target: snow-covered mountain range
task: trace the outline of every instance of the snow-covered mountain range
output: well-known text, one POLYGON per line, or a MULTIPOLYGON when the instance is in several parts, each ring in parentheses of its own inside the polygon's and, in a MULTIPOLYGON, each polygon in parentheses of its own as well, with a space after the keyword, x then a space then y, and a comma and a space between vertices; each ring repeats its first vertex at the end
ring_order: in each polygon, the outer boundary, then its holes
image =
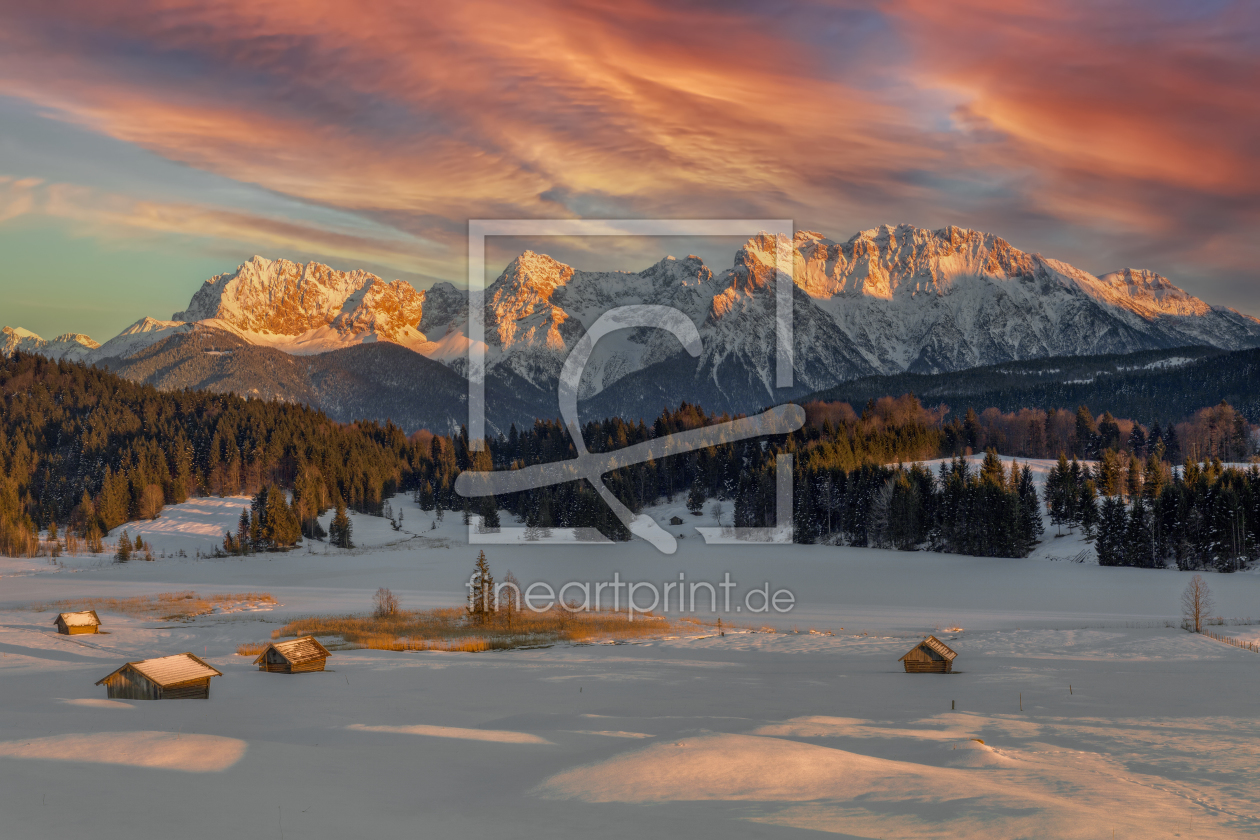
POLYGON ((101 346, 85 334, 66 333, 52 340, 47 340, 26 329, 6 326, 0 329, 0 353, 10 357, 14 352, 35 353, 59 360, 80 361, 101 346))
MULTIPOLYGON (((486 352, 488 377, 500 386, 536 390, 543 403, 554 404, 555 384, 568 351, 597 317, 614 306, 636 303, 664 304, 682 310, 698 325, 704 347, 699 359, 688 357, 674 337, 659 330, 628 331, 602 340, 587 369, 579 394, 611 413, 657 412, 664 402, 697 401, 711 409, 744 411, 864 375, 951 371, 1014 360, 1127 352, 1194 345, 1233 349, 1260 346, 1260 321, 1231 309, 1211 306, 1153 272, 1129 268, 1096 276, 1060 261, 1021 251, 993 234, 952 227, 934 231, 903 225, 866 230, 842 243, 806 230, 794 235, 794 386, 790 393, 774 390, 774 239, 768 236, 753 237, 736 253, 732 267, 716 274, 697 257, 666 258, 642 272, 585 272, 529 250, 515 259, 486 291, 486 352)), ((164 322, 146 317, 100 347, 85 336, 67 335, 49 343, 23 330, 5 329, 3 348, 92 361, 127 358, 142 348, 198 326, 227 331, 247 342, 302 356, 380 341, 399 344, 463 373, 469 344, 466 293, 446 282, 420 292, 404 281, 386 282, 372 273, 256 257, 231 272, 211 278, 194 294, 188 308, 164 322)))

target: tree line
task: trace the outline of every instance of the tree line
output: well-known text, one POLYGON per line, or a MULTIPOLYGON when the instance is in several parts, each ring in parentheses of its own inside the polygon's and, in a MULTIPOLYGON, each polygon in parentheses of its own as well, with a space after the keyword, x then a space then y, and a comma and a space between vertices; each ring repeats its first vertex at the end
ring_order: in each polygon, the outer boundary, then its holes
MULTIPOLYGON (((198 391, 161 392, 83 364, 52 361, 36 355, 17 354, 0 360, 0 554, 29 556, 39 550, 38 532, 57 523, 98 551, 103 534, 127 521, 159 517, 163 507, 195 496, 257 494, 270 486, 290 491, 290 509, 301 533, 317 537, 317 516, 340 502, 359 512, 379 514, 385 499, 404 487, 417 447, 398 427, 373 423, 339 424, 304 406, 198 391)), ((266 509, 250 515, 252 521, 270 522, 266 509)))
POLYGON ((1201 464, 1190 457, 1176 469, 1152 453, 1143 464, 1132 456, 1126 463, 1109 449, 1092 467, 1061 456, 1046 483, 1047 505, 1055 527, 1081 528, 1094 542, 1100 565, 1163 568, 1171 564, 1182 570, 1212 569, 1224 572, 1237 571, 1249 562, 1260 559, 1260 466, 1253 464, 1245 468, 1227 466, 1216 458, 1201 464))
MULTIPOLYGON (((34 554, 40 529, 59 524, 91 542, 126 521, 160 515, 163 506, 197 495, 254 494, 255 500, 223 547, 233 553, 289 545, 300 536, 324 538, 316 517, 338 505, 378 516, 394 492, 410 492, 425 511, 479 513, 488 527, 498 527, 498 510, 506 510, 534 529, 594 527, 613 539, 629 539, 629 533, 585 481, 503 496, 469 500, 454 493, 455 478, 463 469, 502 470, 577 457, 568 432, 559 421, 543 421, 487 440, 485 449, 472 452, 465 429, 450 437, 369 422, 342 425, 304 406, 195 391, 161 392, 94 368, 21 354, 0 361, 0 552, 34 554)), ((774 525, 776 457, 793 455, 794 529, 798 541, 944 550, 994 556, 1022 556, 1035 544, 1040 526, 1039 501, 1027 469, 1003 467, 995 452, 1031 459, 1052 451, 1100 461, 1097 467, 1072 479, 1071 501, 1048 488, 1047 500, 1056 523, 1076 523, 1083 514, 1084 481, 1092 481, 1097 523, 1101 523, 1105 497, 1125 495, 1152 470, 1169 475, 1163 484, 1189 494, 1173 524, 1188 536, 1170 550, 1180 563, 1216 563, 1199 532, 1221 533, 1217 508, 1242 509, 1239 534, 1260 527, 1260 517, 1250 512, 1251 479, 1209 465, 1207 482, 1190 469, 1173 477, 1168 461, 1205 449, 1238 458, 1250 452, 1251 426, 1227 405, 1204 409, 1184 424, 1150 427, 1080 408, 1072 411, 969 412, 958 418, 907 395, 870 400, 860 413, 846 403, 809 402, 805 427, 791 434, 730 443, 621 468, 605 476, 610 490, 633 511, 682 495, 693 512, 712 502, 729 511, 736 526, 774 525), (940 457, 954 458, 935 472, 910 464, 940 457), (956 456, 990 452, 978 471, 956 456)), ((588 450, 601 453, 731 418, 685 403, 648 423, 611 419, 586 423, 581 431, 588 450)), ((338 514, 332 538, 339 545, 350 545, 349 519, 338 514)), ((1238 558, 1251 550, 1240 536, 1238 558)))

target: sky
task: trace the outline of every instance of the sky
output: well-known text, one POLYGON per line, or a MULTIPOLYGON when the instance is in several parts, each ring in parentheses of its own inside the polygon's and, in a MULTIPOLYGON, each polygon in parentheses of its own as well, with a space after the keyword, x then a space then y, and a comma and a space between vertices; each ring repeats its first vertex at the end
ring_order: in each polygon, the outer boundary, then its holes
MULTIPOLYGON (((1100 273, 1127 266, 1154 269, 1203 299, 1260 316, 1260 3, 1147 0, 909 0, 758 3, 746 0, 433 3, 313 0, 185 2, 181 0, 9 0, 0 13, 0 320, 49 336, 73 330, 104 340, 144 315, 164 318, 184 307, 199 283, 258 254, 367 270, 423 287, 466 277, 468 219, 569 218, 783 218, 841 241, 880 224, 957 225, 997 233, 1017 247, 1100 273)), ((588 269, 641 269, 667 254, 699 253, 718 271, 732 262, 731 242, 534 243, 533 247, 588 269)), ((500 270, 523 243, 491 241, 489 269, 500 270)))

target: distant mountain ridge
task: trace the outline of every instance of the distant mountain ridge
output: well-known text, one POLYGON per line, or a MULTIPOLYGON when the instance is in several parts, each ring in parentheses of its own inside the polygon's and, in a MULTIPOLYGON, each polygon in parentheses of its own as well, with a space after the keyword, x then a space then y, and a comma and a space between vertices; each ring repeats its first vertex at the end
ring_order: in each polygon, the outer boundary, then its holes
POLYGON ((88 336, 75 333, 66 333, 52 340, 46 340, 27 329, 6 327, 0 328, 0 353, 10 357, 15 351, 43 355, 53 359, 75 361, 83 360, 100 345, 88 336))
MULTIPOLYGON (((794 263, 792 389, 775 389, 775 238, 755 236, 736 252, 731 268, 716 274, 697 257, 667 258, 640 272, 586 272, 529 250, 518 256, 486 290, 485 351, 488 388, 505 405, 487 407, 499 418, 554 415, 558 374, 573 345, 605 310, 627 304, 662 304, 684 311, 699 328, 703 349, 699 359, 686 355, 674 336, 659 330, 622 331, 599 342, 579 387, 586 415, 655 416, 664 405, 690 399, 713 411, 745 412, 868 376, 955 371, 1016 360, 1126 353, 1189 346, 1234 350, 1260 346, 1260 321, 1224 307, 1212 307, 1154 272, 1130 268, 1096 276, 1060 261, 1020 251, 996 235, 954 227, 931 231, 906 225, 884 225, 839 243, 813 231, 798 231, 790 242, 794 263)), ((406 348, 463 377, 469 345, 467 294, 447 282, 419 292, 403 281, 386 282, 372 273, 255 257, 233 271, 208 279, 170 321, 143 319, 102 346, 64 335, 55 346, 22 331, 7 330, 5 347, 109 363, 117 369, 145 347, 200 328, 230 333, 246 344, 302 357, 384 342, 406 348)), ((242 370, 232 381, 245 392, 253 388, 242 370)))
POLYGON ((1260 394, 1255 385, 1260 379, 1260 348, 1229 352, 1203 346, 1115 355, 1069 357, 1011 362, 947 373, 881 375, 849 381, 800 399, 847 402, 860 412, 868 400, 913 392, 924 405, 947 404, 955 415, 962 415, 967 408, 1015 411, 1024 408, 1074 408, 1085 404, 1096 413, 1109 411, 1114 415, 1163 424, 1184 420, 1199 409, 1227 402, 1253 423, 1260 423, 1260 394))

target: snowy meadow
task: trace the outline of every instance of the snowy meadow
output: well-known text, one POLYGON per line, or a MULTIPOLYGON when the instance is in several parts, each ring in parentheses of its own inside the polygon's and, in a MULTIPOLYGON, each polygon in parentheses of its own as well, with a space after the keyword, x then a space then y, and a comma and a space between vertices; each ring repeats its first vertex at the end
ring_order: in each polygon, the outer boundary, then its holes
MULTIPOLYGON (((477 552, 457 514, 438 522, 401 495, 390 502, 405 514, 401 531, 382 518, 352 515, 354 549, 312 543, 291 552, 208 558, 248 499, 195 499, 128 527, 157 557, 118 564, 100 554, 0 561, 0 810, 13 837, 86 832, 114 838, 177 822, 185 836, 535 836, 549 834, 785 837, 823 832, 840 837, 968 838, 1239 837, 1260 833, 1255 702, 1260 655, 1181 629, 1179 598, 1190 574, 1073 562, 1088 545, 1077 535, 1047 536, 1030 558, 1016 560, 814 545, 706 545, 694 529, 720 523, 667 504, 648 512, 682 540, 672 557, 643 544, 486 546, 492 572, 558 588, 568 581, 734 582, 731 612, 711 612, 706 592, 697 609, 656 613, 700 620, 681 631, 477 653, 351 649, 325 637, 333 652, 323 673, 292 675, 261 673, 237 646, 267 642, 284 623, 307 616, 369 613, 375 590, 389 587, 405 610, 460 606, 477 552), (110 701, 95 682, 125 662, 188 651, 219 670, 207 702, 110 701), (49 604, 147 598, 170 592, 196 592, 208 608, 195 615, 147 615, 100 608, 103 635, 58 636, 49 604), (897 660, 929 633, 958 652, 953 674, 906 674, 897 660), (790 611, 736 611, 750 590, 766 586, 795 596, 790 611), (266 593, 272 600, 214 600, 221 593, 266 593)), ((1222 619, 1260 618, 1260 575, 1206 575, 1222 619)), ((1255 625, 1228 622, 1212 630, 1254 640, 1255 625)))

